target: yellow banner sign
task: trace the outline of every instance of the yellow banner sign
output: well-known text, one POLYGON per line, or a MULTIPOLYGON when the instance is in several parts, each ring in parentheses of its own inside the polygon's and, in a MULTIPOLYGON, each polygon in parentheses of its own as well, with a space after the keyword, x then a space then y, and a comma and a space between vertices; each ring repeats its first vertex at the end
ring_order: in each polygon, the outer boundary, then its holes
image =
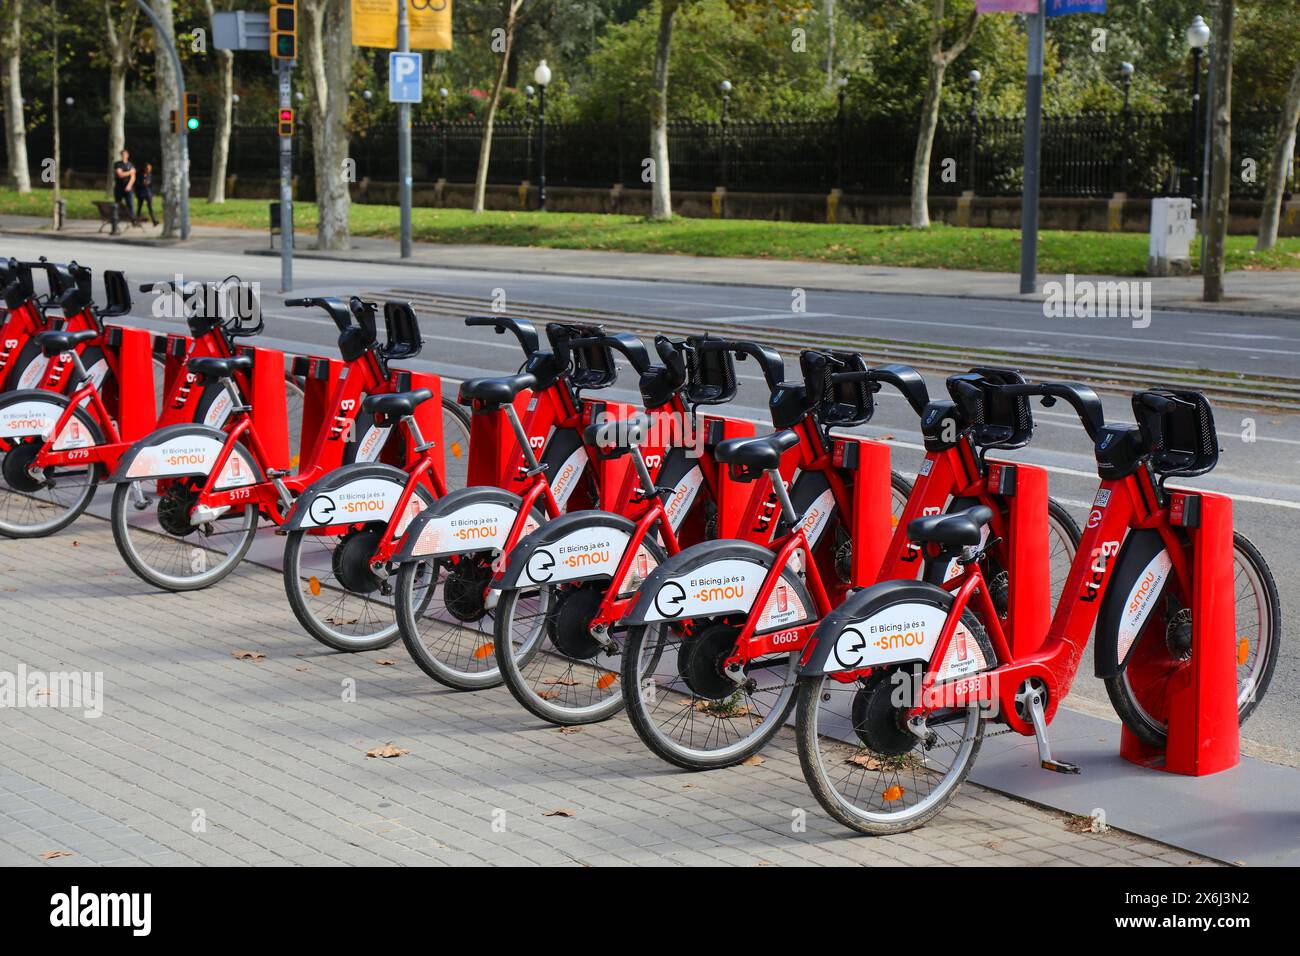
MULTIPOLYGON (((351 0, 353 45, 358 46, 395 49, 397 45, 397 9, 399 0, 351 0)), ((410 30, 410 49, 422 49, 447 50, 452 49, 452 0, 406 0, 410 30)))

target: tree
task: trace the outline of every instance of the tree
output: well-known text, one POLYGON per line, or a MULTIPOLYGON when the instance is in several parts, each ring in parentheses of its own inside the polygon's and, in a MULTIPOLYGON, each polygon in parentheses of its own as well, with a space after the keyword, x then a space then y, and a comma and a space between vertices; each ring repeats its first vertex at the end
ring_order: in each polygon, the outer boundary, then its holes
POLYGON ((32 189, 28 163, 26 141, 26 125, 21 82, 21 65, 23 0, 5 0, 0 5, 0 60, 0 84, 3 88, 6 152, 10 179, 19 193, 28 193, 32 189))
POLYGON ((1297 126, 1300 122, 1300 60, 1296 65, 1279 120, 1275 137, 1259 228, 1256 249, 1262 251, 1272 249, 1277 242, 1282 199, 1289 173, 1292 166, 1297 134, 1297 126))
MULTIPOLYGON (((233 50, 218 49, 214 51, 217 59, 218 92, 216 99, 216 121, 214 132, 208 202, 219 204, 225 201, 226 176, 233 119, 233 50)), ((213 0, 204 0, 204 7, 210 24, 216 11, 213 0)))
POLYGON ((505 86, 510 65, 515 32, 520 12, 527 0, 504 0, 504 26, 493 29, 493 51, 500 55, 495 82, 483 122, 472 212, 481 214, 484 210, 495 118, 505 86))
POLYGON ((172 238, 179 234, 183 176, 181 157, 180 138, 171 130, 171 114, 177 105, 179 85, 167 47, 176 48, 173 4, 172 0, 149 0, 152 9, 158 18, 162 29, 154 30, 155 66, 155 95, 161 146, 161 176, 163 207, 163 237, 172 238))
POLYGON ((672 215, 669 150, 668 145, 668 91, 673 19, 681 4, 681 0, 660 0, 659 26, 655 49, 650 127, 650 146, 652 202, 651 219, 659 221, 671 220, 672 215))
POLYGON ((349 245, 350 178, 345 167, 348 158, 349 132, 347 124, 352 62, 351 0, 306 0, 302 7, 306 22, 304 50, 304 63, 313 116, 312 133, 318 213, 317 242, 321 249, 347 249, 349 245))
POLYGON ((950 46, 946 46, 945 0, 932 0, 932 14, 929 50, 927 84, 921 108, 921 114, 912 171, 911 224, 914 228, 927 228, 931 225, 928 209, 928 185, 932 147, 939 120, 944 78, 947 68, 966 48, 973 37, 979 14, 975 9, 971 10, 950 46))
POLYGON ((1204 213, 1206 221, 1206 236, 1203 269, 1203 301, 1220 302, 1223 297, 1224 254, 1229 212, 1231 169, 1231 123, 1233 59, 1234 0, 1216 0, 1216 38, 1211 70, 1213 86, 1210 183, 1207 207, 1204 213))
POLYGON ((104 0, 103 5, 106 27, 104 52, 107 58, 109 71, 109 91, 107 184, 110 191, 114 183, 112 168, 125 144, 126 79, 133 60, 136 28, 140 10, 135 0, 104 0))

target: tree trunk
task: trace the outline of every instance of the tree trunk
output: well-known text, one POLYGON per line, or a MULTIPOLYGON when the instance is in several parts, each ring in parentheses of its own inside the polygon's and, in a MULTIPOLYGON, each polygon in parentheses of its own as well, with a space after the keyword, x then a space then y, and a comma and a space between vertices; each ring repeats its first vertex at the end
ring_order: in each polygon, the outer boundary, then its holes
POLYGON ((308 19, 304 59, 307 83, 312 107, 312 136, 316 198, 318 210, 317 248, 342 250, 350 247, 349 219, 351 175, 347 165, 349 146, 347 120, 352 61, 350 1, 346 0, 313 0, 303 6, 308 19))
POLYGON ((932 0, 932 16, 927 87, 923 102, 912 172, 911 225, 916 228, 927 228, 931 225, 928 209, 928 184, 932 149, 940 115, 943 82, 947 67, 964 51, 971 41, 978 20, 978 12, 971 13, 951 47, 944 49, 944 34, 945 0, 932 0))
POLYGON ((107 187, 111 192, 114 185, 113 166, 125 145, 126 78, 133 59, 131 55, 139 10, 135 3, 131 2, 124 6, 111 0, 104 0, 106 27, 105 39, 109 62, 109 91, 107 187))
MULTIPOLYGON (((208 199, 210 203, 221 204, 225 202, 226 179, 232 127, 233 63, 233 50, 215 50, 217 61, 218 94, 216 104, 216 121, 215 125, 208 199)), ((215 12, 213 0, 204 0, 207 17, 210 24, 215 12)))
POLYGON ((1205 255, 1203 264, 1203 301, 1221 302, 1224 291, 1224 260, 1232 170, 1231 165, 1231 100, 1234 12, 1234 0, 1217 0, 1217 29, 1212 64, 1214 97, 1212 105, 1211 164, 1208 207, 1205 211, 1206 227, 1205 255))
POLYGON ((505 44, 485 119, 480 145, 480 155, 476 174, 473 210, 475 214, 484 212, 487 181, 489 169, 495 116, 506 81, 511 58, 518 11, 525 0, 507 0, 505 30, 505 44))
POLYGON ((0 84, 3 88, 5 120, 5 137, 9 178, 19 193, 28 193, 32 190, 27 153, 25 119, 21 83, 22 14, 23 6, 22 0, 8 0, 3 9, 6 19, 0 27, 0 84))
POLYGON ((175 35, 172 0, 148 0, 162 24, 162 32, 155 31, 155 54, 156 98, 161 148, 161 170, 155 169, 156 182, 161 181, 163 208, 163 229, 161 235, 166 238, 178 237, 180 229, 181 193, 183 180, 179 137, 171 131, 171 112, 176 109, 179 86, 167 48, 175 46, 175 35))
POLYGON ((1288 176, 1292 168, 1297 134, 1297 127, 1300 122, 1300 62, 1297 63, 1283 107, 1276 134, 1258 234, 1256 249, 1262 251, 1271 249, 1275 246, 1278 236, 1282 200, 1288 176))
POLYGON ((667 221, 672 219, 671 184, 668 133, 668 94, 673 18, 680 4, 679 0, 661 0, 660 20, 656 46, 653 76, 653 96, 650 114, 650 158, 652 162, 652 199, 651 220, 667 221))

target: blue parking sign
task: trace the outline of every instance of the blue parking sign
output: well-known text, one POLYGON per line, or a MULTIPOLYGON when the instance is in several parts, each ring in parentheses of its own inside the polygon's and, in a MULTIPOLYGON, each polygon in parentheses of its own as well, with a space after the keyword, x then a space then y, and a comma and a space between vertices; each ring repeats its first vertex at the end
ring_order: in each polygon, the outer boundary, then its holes
POLYGON ((389 101, 395 103, 419 103, 422 99, 422 54, 418 52, 390 52, 389 65, 389 101))

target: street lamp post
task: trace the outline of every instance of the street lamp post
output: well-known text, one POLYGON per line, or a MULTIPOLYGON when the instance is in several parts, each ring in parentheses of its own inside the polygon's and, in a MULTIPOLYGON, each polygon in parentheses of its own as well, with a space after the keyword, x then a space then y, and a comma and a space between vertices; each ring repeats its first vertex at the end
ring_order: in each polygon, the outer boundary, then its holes
POLYGON ((1200 99, 1200 65, 1203 52, 1210 39, 1210 29, 1202 17, 1197 15, 1186 31, 1186 38, 1193 57, 1192 69, 1189 164, 1188 170, 1191 178, 1191 187, 1189 191, 1194 215, 1197 210, 1200 181, 1198 147, 1198 123, 1200 99))
POLYGON ((727 130, 730 94, 733 87, 729 80, 723 79, 719 85, 722 98, 720 132, 721 136, 720 149, 720 180, 719 185, 724 188, 727 186, 728 174, 728 145, 727 130))
POLYGON ((534 79, 539 91, 539 141, 538 145, 539 153, 539 209, 544 212, 546 208, 546 152, 545 99, 546 89, 552 78, 552 72, 544 58, 539 63, 534 73, 534 79))
POLYGON ((1130 103, 1131 83, 1135 68, 1131 62, 1126 61, 1121 63, 1120 69, 1123 94, 1122 123, 1121 163, 1120 174, 1120 192, 1127 194, 1128 188, 1131 134, 1131 120, 1130 103))
POLYGON ((968 75, 970 94, 970 102, 968 114, 969 126, 969 151, 968 164, 969 190, 973 196, 976 186, 976 160, 978 131, 977 126, 979 84, 982 78, 980 71, 976 69, 971 69, 968 75))
POLYGON ((836 187, 842 192, 844 184, 845 148, 845 104, 848 81, 847 77, 841 76, 836 80, 837 90, 837 156, 836 187))
POLYGON ((229 167, 237 173, 238 167, 239 136, 237 118, 237 111, 240 100, 239 94, 231 93, 231 118, 230 122, 231 132, 230 158, 229 167))
POLYGON ((532 151, 533 121, 532 102, 537 90, 530 84, 525 86, 525 129, 526 151, 525 178, 532 173, 532 151))
POLYGON ((441 156, 441 177, 445 183, 448 178, 448 144, 447 111, 449 95, 449 90, 445 87, 439 88, 440 106, 441 156))

